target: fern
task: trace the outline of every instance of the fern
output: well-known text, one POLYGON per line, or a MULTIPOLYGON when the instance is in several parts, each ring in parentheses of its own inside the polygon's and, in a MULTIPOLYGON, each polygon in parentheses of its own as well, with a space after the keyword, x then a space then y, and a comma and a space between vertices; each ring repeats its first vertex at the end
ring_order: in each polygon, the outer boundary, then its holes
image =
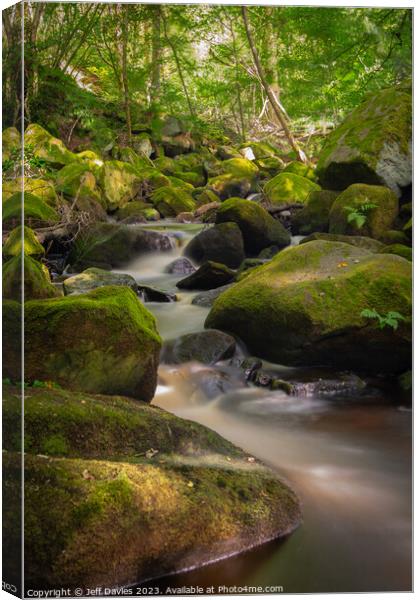
POLYGON ((353 223, 359 230, 366 224, 368 212, 372 210, 378 206, 373 203, 369 202, 365 202, 357 207, 345 206, 344 209, 348 212, 347 221, 349 223, 353 223))
POLYGON ((359 316, 370 319, 375 319, 378 321, 378 325, 380 329, 384 329, 386 326, 391 327, 394 331, 398 329, 399 322, 406 321, 406 318, 397 311, 390 311, 385 314, 387 315, 382 315, 374 309, 364 309, 359 316))

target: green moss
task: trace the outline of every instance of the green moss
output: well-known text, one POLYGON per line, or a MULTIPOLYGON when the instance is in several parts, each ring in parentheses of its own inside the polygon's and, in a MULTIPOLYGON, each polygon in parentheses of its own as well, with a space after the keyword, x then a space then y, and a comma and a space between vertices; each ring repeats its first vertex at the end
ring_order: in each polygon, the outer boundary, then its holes
POLYGON ((219 196, 223 200, 232 197, 246 197, 251 191, 255 191, 256 189, 255 183, 245 177, 237 177, 231 173, 228 173, 212 177, 208 181, 208 188, 219 196))
POLYGON ((63 142, 57 138, 55 138, 39 125, 37 124, 30 124, 26 129, 24 135, 24 145, 32 148, 35 156, 53 164, 54 165, 65 165, 77 159, 76 156, 66 148, 63 142))
POLYGON ((202 175, 198 173, 194 172, 190 172, 184 171, 186 172, 176 172, 176 177, 181 180, 190 184, 194 187, 198 187, 204 185, 205 185, 205 177, 202 175))
POLYGON ((302 235, 306 235, 315 232, 326 232, 329 228, 329 213, 332 206, 337 197, 337 192, 327 190, 311 191, 304 207, 293 215, 292 220, 293 231, 302 235))
POLYGON ((264 187, 264 192, 267 198, 270 202, 275 204, 298 203, 304 204, 307 200, 309 195, 312 191, 319 191, 320 187, 315 183, 299 175, 292 173, 281 173, 266 183, 264 187))
POLYGON ((280 157, 272 157, 257 159, 255 162, 262 174, 272 177, 282 171, 284 167, 284 163, 280 157))
MULTIPOLYGON (((55 223, 59 220, 59 216, 57 212, 43 200, 39 197, 28 192, 23 193, 24 211, 24 216, 25 222, 32 222, 38 226, 48 225, 55 223)), ((21 220, 22 212, 22 193, 16 192, 4 201, 3 206, 2 217, 3 221, 16 220, 21 220)))
POLYGON ((2 157, 3 161, 7 160, 10 156, 13 151, 21 147, 21 136, 18 130, 14 127, 10 127, 3 130, 2 135, 2 157))
POLYGON ((101 393, 121 393, 150 402, 155 390, 158 359, 161 341, 156 329, 154 317, 140 302, 133 291, 126 287, 118 286, 109 286, 97 289, 89 293, 48 300, 30 301, 25 304, 25 334, 26 338, 25 373, 28 380, 53 380, 72 389, 101 393))
POLYGON ((173 158, 167 157, 159 157, 153 161, 155 167, 165 175, 173 175, 179 170, 179 166, 178 166, 173 158))
POLYGON ((413 259, 413 255, 412 248, 405 245, 396 243, 391 245, 385 246, 379 253, 386 254, 394 254, 402 257, 410 261, 413 259))
POLYGON ((63 283, 64 292, 66 295, 87 293, 97 288, 112 285, 120 285, 129 287, 136 293, 138 289, 138 285, 136 281, 131 275, 107 271, 99 268, 92 267, 85 270, 83 272, 65 279, 63 283))
POLYGON ((96 176, 91 172, 88 164, 75 162, 66 166, 57 173, 56 178, 56 189, 73 198, 86 198, 93 199, 100 203, 102 200, 100 191, 96 185, 96 176))
POLYGON ((308 179, 315 182, 317 181, 316 175, 314 169, 310 166, 298 161, 292 161, 286 165, 283 171, 285 173, 293 173, 299 175, 308 179))
MULTIPOLYGON (((57 297, 59 293, 58 289, 52 286, 48 270, 44 265, 29 256, 24 256, 24 270, 23 274, 24 280, 24 290, 25 300, 32 299, 40 299, 57 297)), ((3 266, 2 283, 3 281, 3 297, 21 302, 22 269, 22 256, 19 255, 6 262, 3 266)))
POLYGON ((272 245, 276 245, 279 247, 287 246, 290 242, 290 237, 288 233, 279 221, 275 220, 266 210, 254 202, 238 198, 231 198, 223 202, 217 212, 216 219, 216 223, 231 222, 235 222, 239 227, 242 233, 246 252, 256 254, 266 247, 272 245))
POLYGON ((314 241, 341 242, 355 246, 355 247, 370 251, 372 253, 379 253, 385 245, 381 242, 369 237, 350 235, 346 235, 326 233, 320 233, 316 232, 304 238, 299 244, 302 244, 314 241))
POLYGON ((112 150, 112 156, 119 161, 132 164, 140 173, 144 169, 154 168, 153 162, 146 156, 144 154, 140 155, 132 149, 133 148, 116 146, 112 150))
POLYGON ((141 212, 141 215, 148 221, 156 221, 160 220, 160 214, 156 209, 149 207, 151 208, 146 207, 148 208, 144 208, 141 212))
POLYGON ((40 179, 34 179, 27 177, 21 177, 11 180, 7 180, 3 182, 2 189, 2 197, 3 203, 16 193, 21 194, 22 191, 31 193, 42 200, 50 206, 55 207, 58 201, 58 198, 53 185, 51 181, 40 179))
POLYGON ((179 188, 169 187, 163 187, 154 191, 151 196, 151 200, 161 215, 165 217, 170 217, 175 216, 182 212, 193 212, 195 209, 195 203, 191 195, 187 192, 179 188))
POLYGON ((193 193, 193 196, 196 202, 197 207, 203 206, 203 205, 215 202, 219 202, 219 197, 211 190, 207 188, 202 188, 193 193))
POLYGON ((332 206, 329 216, 329 229, 330 233, 341 234, 356 234, 380 239, 392 225, 398 213, 398 200, 395 194, 389 189, 383 186, 374 186, 363 184, 353 184, 338 196, 332 206), (348 222, 348 217, 350 213, 363 208, 367 204, 373 204, 377 206, 369 210, 365 213, 366 221, 364 225, 359 229, 354 222, 348 222))
POLYGON ((109 210, 115 210, 124 206, 129 201, 133 199, 140 190, 143 179, 132 164, 114 160, 105 162, 103 168, 100 182, 109 210))
POLYGON ((121 208, 118 209, 115 214, 118 220, 123 220, 129 217, 141 215, 143 210, 151 206, 151 205, 143 201, 137 200, 139 201, 131 201, 121 208))
POLYGON ((28 227, 24 226, 22 232, 22 226, 17 226, 8 236, 2 250, 3 257, 7 258, 12 257, 19 256, 23 253, 24 255, 39 258, 45 254, 45 250, 38 240, 33 230, 28 227))
POLYGON ((243 158, 233 158, 222 162, 222 166, 224 173, 230 174, 237 178, 247 178, 251 180, 258 176, 259 170, 257 166, 251 161, 247 159, 243 158))
POLYGON ((243 149, 249 147, 253 150, 254 155, 257 160, 266 158, 271 157, 275 157, 280 155, 280 149, 267 142, 261 142, 249 141, 242 144, 241 147, 243 149))
MULTIPOLYGON (((169 181, 171 186, 174 187, 182 189, 190 192, 191 194, 194 187, 194 186, 186 181, 182 179, 177 176, 169 176, 167 177, 169 181)), ((181 173, 177 173, 178 176, 181 173)))
POLYGON ((327 364, 340 366, 394 372, 410 363, 411 355, 410 326, 411 304, 411 264, 402 258, 390 255, 376 254, 343 243, 316 241, 283 250, 266 265, 252 270, 248 276, 217 298, 204 326, 228 331, 242 338, 251 353, 282 364, 327 364), (360 315, 364 308, 376 309, 382 315, 394 309, 407 319, 396 331, 380 331, 364 322, 360 315))

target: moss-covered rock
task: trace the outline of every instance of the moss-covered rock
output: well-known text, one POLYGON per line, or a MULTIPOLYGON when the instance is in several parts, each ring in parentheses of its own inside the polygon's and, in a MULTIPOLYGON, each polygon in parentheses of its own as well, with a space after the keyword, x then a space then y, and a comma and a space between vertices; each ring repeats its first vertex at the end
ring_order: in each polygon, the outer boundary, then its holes
POLYGON ((106 204, 102 199, 101 193, 96 184, 96 176, 91 172, 88 164, 73 162, 60 170, 56 176, 56 189, 61 192, 72 198, 85 199, 92 199, 106 206, 106 204))
POLYGON ((272 157, 280 156, 280 149, 267 142, 248 141, 241 145, 241 150, 243 151, 247 148, 251 149, 256 160, 272 157))
POLYGON ((23 261, 24 293, 24 300, 37 299, 53 298, 60 295, 58 289, 52 285, 49 273, 47 267, 29 256, 23 256, 19 255, 7 261, 3 266, 2 280, 3 290, 3 298, 20 302, 22 298, 22 259, 23 261))
POLYGON ((203 264, 195 271, 183 279, 176 283, 176 285, 179 289, 200 290, 210 290, 224 285, 233 281, 235 276, 235 272, 224 264, 212 261, 208 261, 203 264))
POLYGON ((21 136, 18 130, 14 127, 10 127, 3 130, 2 135, 2 160, 4 161, 10 158, 12 152, 18 150, 21 146, 21 136))
POLYGON ((395 255, 374 254, 344 243, 315 241, 284 250, 265 265, 252 270, 247 277, 234 285, 216 300, 206 321, 206 327, 224 330, 236 335, 244 341, 251 353, 282 364, 295 365, 329 365, 373 371, 398 372, 408 369, 411 359, 411 263, 395 255), (365 309, 376 310, 382 317, 392 310, 398 312, 405 318, 394 331, 392 327, 380 328, 377 320, 363 318, 362 313, 365 309))
POLYGON ((166 187, 162 187, 154 191, 151 196, 151 201, 163 217, 172 217, 184 212, 193 212, 195 208, 195 203, 191 195, 186 191, 179 188, 170 186, 166 187))
POLYGON ((219 202, 219 197, 213 191, 205 187, 203 188, 196 189, 196 191, 192 193, 195 201, 198 208, 209 204, 219 202))
POLYGON ((413 253, 412 248, 403 244, 399 244, 395 243, 397 244, 388 245, 383 248, 379 253, 386 254, 394 254, 411 261, 413 260, 413 253))
POLYGON ((232 197, 241 197, 245 198, 249 193, 256 190, 255 183, 250 179, 243 177, 237 177, 230 173, 226 173, 210 178, 208 181, 208 188, 219 196, 223 200, 232 197))
POLYGON ((147 155, 143 153, 139 154, 132 148, 119 146, 115 146, 112 150, 112 155, 114 159, 127 163, 131 164, 140 172, 145 168, 149 169, 154 167, 153 163, 147 155))
POLYGON ((28 192, 41 199, 49 205, 55 207, 58 201, 58 197, 53 184, 51 181, 42 179, 33 179, 29 177, 20 177, 4 181, 2 187, 2 197, 3 203, 9 198, 16 193, 28 192))
POLYGON ((322 185, 330 189, 343 190, 353 183, 362 183, 387 186, 400 196, 402 187, 407 186, 412 180, 411 148, 412 128, 412 102, 411 95, 400 89, 390 88, 371 95, 346 118, 327 138, 319 157, 317 172, 322 185))
MULTIPOLYGON (((160 409, 120 397, 93 396, 61 390, 28 388, 25 394, 26 447, 25 466, 25 535, 27 554, 25 569, 27 585, 37 589, 47 589, 65 586, 73 589, 126 585, 212 561, 291 532, 301 520, 300 506, 296 495, 271 472, 257 461, 249 462, 245 453, 205 427, 179 418, 160 409)), ((17 475, 21 461, 17 439, 8 433, 17 429, 20 419, 21 399, 19 389, 8 387, 4 398, 8 437, 5 441, 3 482, 7 501, 12 498, 19 481, 17 475)), ((6 537, 13 534, 13 520, 7 521, 6 537)))
POLYGON ((372 253, 379 253, 384 247, 384 243, 369 237, 350 235, 345 235, 326 233, 320 233, 316 232, 306 237, 299 242, 302 244, 314 241, 340 242, 352 245, 358 248, 370 251, 372 253))
POLYGON ((246 178, 252 180, 256 178, 259 172, 258 167, 251 161, 245 158, 232 158, 222 162, 222 166, 224 173, 230 174, 236 178, 246 178))
POLYGON ((97 288, 111 285, 114 286, 126 286, 130 288, 136 293, 138 289, 138 285, 135 279, 131 276, 126 274, 111 272, 101 269, 92 267, 87 269, 81 273, 67 278, 63 283, 63 287, 65 295, 82 294, 87 293, 97 288))
POLYGON ((309 195, 312 191, 320 191, 320 186, 308 179, 297 174, 291 173, 280 173, 272 179, 267 182, 264 187, 264 194, 271 203, 275 204, 298 203, 304 204, 307 200, 309 195))
POLYGON ((147 132, 142 132, 132 136, 132 144, 134 151, 140 155, 146 157, 144 158, 148 158, 154 153, 152 142, 150 136, 147 132))
POLYGON ((205 178, 204 176, 192 171, 188 172, 188 171, 183 172, 179 171, 180 172, 176 172, 176 177, 184 182, 188 183, 194 187, 199 187, 205 185, 205 178))
MULTIPOLYGON (((87 294, 44 300, 32 300, 25 303, 25 378, 29 381, 54 381, 71 389, 104 394, 123 394, 145 401, 151 401, 155 390, 161 341, 156 329, 154 317, 141 303, 132 290, 125 287, 110 286, 97 289, 87 294)), ((13 380, 20 380, 20 365, 9 363, 8 376, 13 380)))
POLYGON ((100 183, 109 210, 115 210, 122 207, 136 196, 140 189, 143 179, 132 164, 114 160, 105 162, 103 168, 100 183))
POLYGON ((121 221, 129 217, 140 216, 144 210, 144 209, 152 207, 152 205, 146 202, 139 200, 131 201, 121 208, 116 211, 115 216, 117 219, 121 221))
POLYGON ((292 161, 287 164, 283 171, 285 173, 293 173, 299 175, 308 179, 315 182, 318 181, 314 170, 312 166, 303 163, 299 161, 292 161))
POLYGON ((238 267, 245 258, 243 236, 237 224, 231 222, 229 223, 221 223, 207 229, 203 230, 198 234, 189 242, 184 251, 184 255, 190 258, 196 263, 201 264, 207 261, 212 261, 224 264, 232 268, 238 267))
POLYGON ((398 198, 388 187, 362 184, 353 184, 338 196, 332 206, 329 216, 329 232, 337 234, 355 234, 380 239, 392 225, 398 213, 398 198), (358 214, 366 218, 364 223, 360 228, 355 220, 350 220, 353 214, 358 214))
POLYGON ((333 191, 324 190, 310 192, 304 207, 296 212, 292 216, 292 229, 294 233, 302 235, 307 235, 314 232, 327 232, 329 228, 329 213, 332 206, 337 197, 338 193, 333 191))
MULTIPOLYGON (((410 237, 404 231, 398 230, 388 230, 382 235, 380 239, 385 245, 400 244, 407 245, 411 245, 412 242, 410 237)), ((410 220, 410 233, 411 231, 412 220, 410 220)))
POLYGON ((3 258, 8 258, 23 255, 30 256, 34 258, 41 258, 45 253, 45 249, 39 241, 34 231, 28 227, 24 226, 22 232, 22 226, 18 226, 10 233, 6 240, 2 250, 3 258))
POLYGON ((278 174, 278 173, 282 171, 285 165, 281 158, 274 156, 270 157, 258 159, 254 162, 257 165, 262 176, 267 176, 271 178, 278 174))
POLYGON ((194 188, 194 186, 190 183, 176 176, 169 175, 167 177, 172 187, 179 188, 188 191, 191 195, 194 188))
POLYGON ((78 269, 82 270, 87 267, 95 266, 102 267, 106 266, 115 267, 122 267, 135 257, 144 253, 157 250, 166 251, 173 249, 175 240, 167 234, 156 231, 146 230, 139 227, 110 223, 97 223, 86 230, 76 239, 69 257, 69 262, 78 269))
MULTIPOLYGON (((43 200, 39 197, 28 192, 24 192, 23 196, 24 208, 24 219, 25 223, 30 223, 38 227, 50 225, 59 221, 59 216, 56 210, 50 206, 43 200)), ((22 193, 16 192, 4 201, 2 209, 2 218, 4 222, 15 220, 21 222, 22 212, 22 193)))
POLYGON ((235 222, 241 230, 243 236, 245 251, 249 254, 257 254, 264 248, 271 245, 276 245, 279 247, 284 247, 290 243, 290 235, 279 221, 275 220, 266 210, 254 202, 239 198, 231 198, 222 203, 217 212, 216 219, 216 223, 231 222, 235 222))
POLYGON ((215 330, 207 330, 198 332, 187 334, 166 342, 163 347, 161 358, 162 362, 170 364, 179 364, 193 361, 197 361, 209 365, 232 357, 235 351, 236 345, 235 339, 231 336, 223 332, 215 330))
POLYGON ((55 166, 58 165, 66 165, 75 160, 76 160, 76 155, 68 150, 63 142, 59 139, 54 137, 38 124, 30 124, 26 129, 24 135, 24 146, 32 149, 35 156, 48 162, 55 166))
POLYGON ((179 168, 174 159, 169 157, 159 157, 153 160, 154 166, 161 172, 166 175, 174 175, 179 168))

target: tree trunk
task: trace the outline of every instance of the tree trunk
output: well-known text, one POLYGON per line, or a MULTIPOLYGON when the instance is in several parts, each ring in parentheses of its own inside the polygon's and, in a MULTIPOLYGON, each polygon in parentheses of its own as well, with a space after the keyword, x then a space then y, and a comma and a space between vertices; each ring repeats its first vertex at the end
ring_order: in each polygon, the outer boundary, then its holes
POLYGON ((129 88, 127 70, 127 57, 128 35, 128 17, 129 5, 122 5, 122 9, 123 13, 122 18, 121 52, 121 72, 123 89, 124 99, 124 105, 125 109, 128 140, 130 147, 132 143, 132 131, 131 114, 129 88))
POLYGON ((160 97, 160 75, 161 53, 161 22, 160 5, 153 5, 149 7, 152 9, 152 41, 151 64, 151 103, 154 104, 158 102, 160 97))
POLYGON ((305 154, 299 147, 292 133, 289 128, 285 118, 281 110, 279 102, 267 80, 266 75, 262 66, 256 46, 253 38, 248 19, 247 10, 246 6, 241 6, 243 20, 249 44, 253 57, 255 65, 259 78, 266 93, 273 110, 280 123, 291 146, 296 153, 298 158, 301 162, 306 163, 307 161, 305 154))
POLYGON ((237 100, 239 110, 240 124, 240 131, 243 143, 246 141, 246 130, 245 126, 243 106, 241 96, 241 88, 239 80, 239 60, 237 48, 236 39, 234 28, 234 23, 230 16, 229 20, 233 46, 233 51, 235 63, 235 81, 237 100))

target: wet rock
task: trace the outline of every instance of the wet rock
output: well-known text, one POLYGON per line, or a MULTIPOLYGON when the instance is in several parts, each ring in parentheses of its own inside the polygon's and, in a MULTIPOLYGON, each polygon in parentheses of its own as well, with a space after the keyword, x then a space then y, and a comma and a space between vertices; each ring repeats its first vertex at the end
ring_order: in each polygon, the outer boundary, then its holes
POLYGON ((384 247, 383 243, 370 237, 353 235, 346 235, 326 233, 313 233, 300 241, 300 245, 314 241, 343 242, 362 249, 368 250, 373 253, 381 251, 384 247))
POLYGON ((244 382, 236 377, 235 379, 231 374, 219 369, 203 369, 192 373, 191 378, 192 381, 203 394, 209 399, 213 399, 221 395, 243 386, 244 382))
POLYGON ((177 301, 177 297, 175 293, 164 291, 148 285, 138 284, 138 291, 141 298, 146 302, 173 302, 177 301))
POLYGON ((195 305, 203 307, 211 307, 214 302, 218 297, 220 295, 225 291, 230 288, 232 284, 227 284, 213 290, 205 291, 195 296, 192 301, 192 305, 195 305))
POLYGON ((202 290, 211 290, 232 282, 235 276, 235 272, 230 269, 225 265, 211 261, 208 261, 200 266, 199 269, 187 277, 176 283, 176 286, 181 289, 202 290))
POLYGON ((306 204, 299 210, 291 214, 292 230, 295 234, 307 235, 314 232, 327 232, 329 228, 329 213, 332 206, 337 197, 338 193, 334 191, 324 190, 312 191, 309 195, 306 204))
POLYGON ((347 396, 352 396, 363 392, 366 387, 366 383, 361 378, 354 374, 346 374, 348 375, 343 375, 338 379, 321 379, 312 382, 296 383, 292 383, 292 394, 299 396, 315 396, 322 397, 347 396))
POLYGON ((197 361, 206 364, 214 364, 221 360, 229 358, 234 354, 236 343, 233 337, 223 332, 216 330, 207 330, 199 332, 184 335, 174 340, 165 343, 162 351, 161 358, 162 362, 170 364, 178 364, 191 361, 197 361))
POLYGON ((194 213, 192 212, 181 212, 183 213, 179 213, 176 217, 176 222, 179 223, 190 223, 194 222, 194 213))
POLYGON ((201 264, 207 261, 213 261, 224 264, 232 268, 238 267, 245 258, 243 236, 237 224, 229 222, 216 225, 202 231, 189 242, 184 251, 184 255, 190 258, 196 263, 201 264))
POLYGON ((246 258, 240 266, 237 272, 236 277, 238 281, 248 274, 249 271, 260 266, 264 265, 269 260, 258 258, 246 258))
POLYGON ((138 286, 136 281, 131 275, 112 272, 98 268, 91 267, 81 273, 68 278, 63 281, 63 287, 65 295, 71 295, 87 293, 97 288, 110 285, 127 286, 137 293, 138 286))
POLYGON ((196 267, 192 263, 190 260, 184 257, 176 259, 172 262, 165 268, 165 272, 170 274, 181 275, 185 275, 193 273, 196 271, 196 267))

